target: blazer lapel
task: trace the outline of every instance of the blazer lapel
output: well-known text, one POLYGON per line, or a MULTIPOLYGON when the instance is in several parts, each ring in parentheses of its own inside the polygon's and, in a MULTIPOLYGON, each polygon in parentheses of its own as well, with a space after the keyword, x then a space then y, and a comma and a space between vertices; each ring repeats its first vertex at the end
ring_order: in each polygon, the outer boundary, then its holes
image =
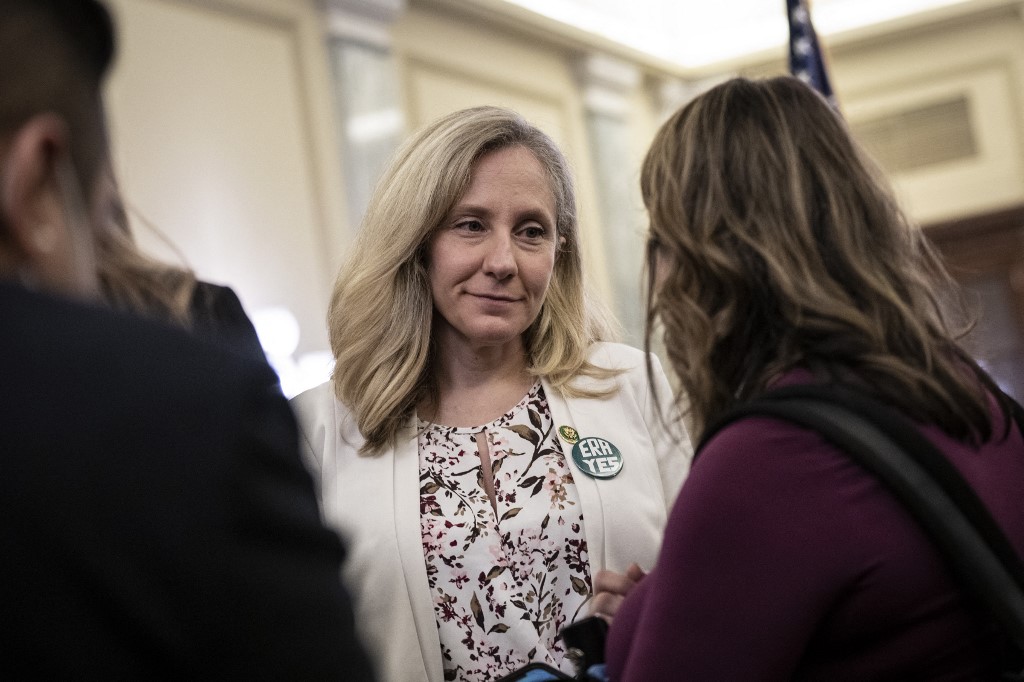
MULTIPOLYGON (((584 529, 588 547, 588 553, 592 574, 606 567, 605 548, 605 527, 600 487, 598 481, 581 471, 572 460, 572 446, 559 436, 561 446, 571 469, 581 503, 584 520, 584 529)), ((562 426, 571 426, 583 437, 592 432, 592 421, 586 412, 585 401, 574 401, 571 406, 559 392, 552 388, 545 379, 542 383, 556 431, 562 426)))
POLYGON ((411 423, 403 432, 394 453, 395 528, 403 571, 428 682, 443 682, 443 667, 435 613, 429 590, 421 537, 419 494, 419 463, 418 442, 415 425, 411 423))

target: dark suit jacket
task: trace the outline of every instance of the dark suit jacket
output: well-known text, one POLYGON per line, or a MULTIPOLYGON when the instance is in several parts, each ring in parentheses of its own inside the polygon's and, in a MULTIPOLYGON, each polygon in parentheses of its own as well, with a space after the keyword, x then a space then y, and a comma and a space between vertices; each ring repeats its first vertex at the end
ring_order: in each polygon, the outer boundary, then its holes
POLYGON ((295 422, 269 368, 197 341, 179 330, 0 284, 0 678, 82 679, 172 678, 369 680, 367 658, 356 643, 349 601, 338 580, 344 550, 336 536, 321 524, 310 478, 299 459, 295 422))
POLYGON ((198 280, 191 300, 192 328, 197 335, 212 342, 221 344, 250 359, 266 362, 266 358, 254 326, 234 291, 229 287, 198 280))

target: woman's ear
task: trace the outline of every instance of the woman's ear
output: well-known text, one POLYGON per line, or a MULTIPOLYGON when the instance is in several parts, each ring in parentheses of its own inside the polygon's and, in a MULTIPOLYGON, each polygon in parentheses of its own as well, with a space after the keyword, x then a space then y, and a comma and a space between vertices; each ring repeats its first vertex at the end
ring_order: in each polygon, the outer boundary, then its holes
POLYGON ((88 224, 88 216, 76 216, 82 224, 72 226, 63 185, 69 181, 61 176, 63 167, 71 176, 70 143, 67 126, 59 116, 47 113, 34 116, 13 133, 5 150, 0 171, 0 212, 6 234, 3 243, 5 264, 18 270, 17 274, 55 292, 91 295, 95 276, 95 264, 92 258, 92 237, 88 224))
POLYGON ((7 148, 0 176, 0 207, 8 234, 8 242, 22 258, 29 261, 52 254, 56 250, 65 227, 55 168, 55 159, 58 154, 66 152, 68 144, 66 126, 56 115, 45 114, 32 118, 14 133, 7 148))

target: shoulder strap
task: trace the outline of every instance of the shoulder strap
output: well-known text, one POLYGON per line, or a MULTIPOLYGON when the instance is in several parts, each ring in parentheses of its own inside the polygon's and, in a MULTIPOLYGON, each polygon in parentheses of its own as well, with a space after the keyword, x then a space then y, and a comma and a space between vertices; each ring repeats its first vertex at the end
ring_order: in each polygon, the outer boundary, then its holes
POLYGON ((769 393, 730 412, 705 432, 701 446, 726 425, 745 416, 772 416, 792 422, 819 433, 880 479, 907 508, 939 549, 963 587, 984 605, 1019 653, 1024 653, 1024 564, 976 494, 941 452, 899 413, 864 395, 843 386, 788 386, 769 393))
POLYGON ((1009 404, 1011 416, 1022 436, 1024 436, 1024 407, 1012 397, 1005 393, 1003 395, 1009 404))

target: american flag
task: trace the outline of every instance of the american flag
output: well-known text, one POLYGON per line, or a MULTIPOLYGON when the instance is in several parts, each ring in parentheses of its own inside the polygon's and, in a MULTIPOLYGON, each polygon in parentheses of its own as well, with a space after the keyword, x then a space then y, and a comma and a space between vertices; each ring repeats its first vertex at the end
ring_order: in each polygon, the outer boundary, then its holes
POLYGON ((810 13, 805 0, 787 0, 787 11, 789 27, 789 72, 815 89, 825 97, 834 109, 839 110, 838 103, 832 89, 818 40, 810 18, 810 13))

